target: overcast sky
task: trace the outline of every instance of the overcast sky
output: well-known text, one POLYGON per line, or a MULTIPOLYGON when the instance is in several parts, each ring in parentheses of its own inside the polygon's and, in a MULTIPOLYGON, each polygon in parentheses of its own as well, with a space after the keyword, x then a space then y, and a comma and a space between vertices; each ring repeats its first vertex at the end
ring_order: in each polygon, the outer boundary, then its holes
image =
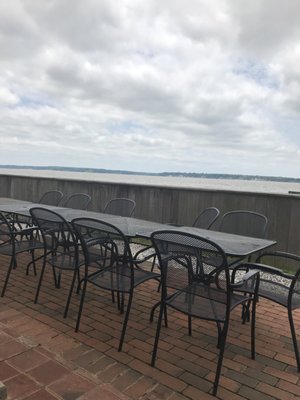
POLYGON ((134 0, 0 0, 0 164, 75 166, 155 172, 168 171, 253 174, 300 177, 300 0, 294 0, 134 0))

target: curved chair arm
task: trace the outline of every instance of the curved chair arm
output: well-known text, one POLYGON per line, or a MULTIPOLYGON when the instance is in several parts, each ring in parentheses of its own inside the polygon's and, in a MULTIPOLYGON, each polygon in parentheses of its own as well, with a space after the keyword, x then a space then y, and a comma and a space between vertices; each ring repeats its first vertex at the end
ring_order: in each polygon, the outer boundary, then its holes
POLYGON ((233 271, 244 270, 248 271, 249 270, 253 268, 258 269, 263 272, 269 272, 274 274, 283 275, 284 275, 283 271, 281 269, 264 264, 260 263, 253 263, 249 262, 247 263, 239 264, 232 269, 233 271))
POLYGON ((276 275, 284 276, 290 278, 292 278, 292 276, 285 274, 282 270, 265 264, 255 263, 247 262, 249 263, 245 263, 239 264, 232 268, 231 282, 234 283, 235 281, 235 277, 237 272, 240 271, 259 270, 261 272, 265 272, 270 273, 276 275))
POLYGON ((256 281, 258 279, 260 270, 254 269, 253 270, 249 270, 247 273, 242 276, 241 280, 235 283, 231 283, 231 286, 233 289, 240 288, 246 284, 244 283, 248 283, 247 282, 255 277, 256 277, 256 281))

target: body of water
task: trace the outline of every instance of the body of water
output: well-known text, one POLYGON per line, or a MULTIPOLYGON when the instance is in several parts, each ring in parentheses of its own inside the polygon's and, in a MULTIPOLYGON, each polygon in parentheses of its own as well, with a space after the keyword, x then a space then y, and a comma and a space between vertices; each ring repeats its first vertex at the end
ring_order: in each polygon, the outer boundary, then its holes
POLYGON ((186 177, 154 176, 132 175, 79 172, 44 170, 16 169, 0 169, 0 175, 13 175, 39 177, 58 178, 64 179, 92 181, 135 184, 144 185, 187 188, 213 189, 239 191, 269 193, 286 194, 290 191, 295 191, 300 193, 300 183, 290 182, 280 182, 253 180, 219 179, 198 178, 186 177))

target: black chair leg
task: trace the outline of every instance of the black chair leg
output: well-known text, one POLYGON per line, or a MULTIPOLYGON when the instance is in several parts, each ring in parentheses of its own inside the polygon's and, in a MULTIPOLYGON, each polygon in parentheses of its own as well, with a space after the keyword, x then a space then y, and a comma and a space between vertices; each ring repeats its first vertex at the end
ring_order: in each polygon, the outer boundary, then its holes
POLYGON ((122 314, 121 309, 121 302, 120 297, 120 293, 118 290, 117 295, 117 307, 121 314, 122 314))
POLYGON ((35 277, 37 275, 36 266, 34 254, 34 250, 31 250, 30 252, 31 254, 33 268, 34 274, 35 277))
POLYGON ((76 279, 77 275, 77 270, 75 270, 73 276, 69 292, 67 302, 65 307, 64 316, 62 317, 66 318, 68 313, 69 307, 73 292, 76 279))
POLYGON ((216 321, 218 336, 217 348, 220 349, 221 344, 222 332, 222 327, 219 321, 216 321))
POLYGON ((55 267, 52 266, 53 275, 55 287, 58 288, 59 288, 59 282, 56 274, 55 267))
MULTIPOLYGON (((158 302, 152 307, 149 320, 151 321, 149 322, 153 322, 154 317, 154 313, 158 306, 159 307, 161 305, 161 301, 158 302)), ((164 309, 164 314, 165 326, 167 329, 168 325, 167 314, 167 310, 166 305, 164 309)))
MULTIPOLYGON (((123 344, 127 326, 128 321, 131 307, 133 295, 133 290, 132 290, 129 295, 129 297, 126 312, 123 324, 122 332, 119 345, 118 351, 120 352, 122 349, 123 344)), ((124 300, 124 293, 122 293, 122 303, 124 300)), ((123 309, 123 306, 122 307, 123 309)))
POLYGON ((76 325, 75 332, 78 332, 80 323, 81 316, 83 308, 84 301, 86 290, 87 284, 87 280, 85 279, 82 281, 84 282, 82 290, 80 304, 77 319, 76 325))
POLYGON ((77 270, 77 274, 76 272, 77 280, 77 293, 79 293, 80 289, 80 272, 78 267, 77 270))
POLYGON ((157 325, 155 340, 152 354, 151 365, 153 368, 155 365, 155 363, 157 351, 160 334, 162 319, 164 311, 164 310, 166 306, 161 303, 160 304, 160 308, 158 320, 157 325))
POLYGON ((252 303, 251 328, 251 357, 254 361, 255 357, 255 335, 256 317, 256 306, 257 302, 254 298, 252 302, 252 303))
POLYGON ((168 324, 167 313, 167 307, 165 304, 164 309, 164 317, 165 327, 168 328, 168 324))
POLYGON ((225 348, 226 341, 228 329, 228 322, 224 324, 222 332, 218 341, 220 346, 219 356, 218 361, 213 389, 212 393, 215 397, 216 396, 218 388, 219 381, 221 373, 222 366, 225 348))
POLYGON ((7 273, 3 288, 1 293, 1 297, 5 297, 4 296, 9 279, 11 272, 15 264, 14 257, 12 257, 10 263, 7 273))
POLYGON ((158 302, 152 307, 150 315, 150 322, 153 322, 154 317, 154 313, 157 307, 159 307, 161 303, 161 301, 158 302))
MULTIPOLYGON (((117 292, 118 308, 118 309, 120 312, 120 314, 123 314, 124 312, 124 304, 125 302, 124 295, 125 297, 124 293, 117 292)), ((113 294, 114 292, 112 291, 111 293, 113 294)), ((114 297, 115 296, 111 297, 114 298, 114 297)))
POLYGON ((115 302, 115 298, 114 291, 111 291, 112 301, 113 305, 115 302))
MULTIPOLYGON (((30 274, 29 273, 30 266, 33 265, 34 270, 35 270, 35 266, 36 262, 45 257, 45 255, 41 255, 41 256, 36 257, 38 258, 34 258, 27 264, 26 271, 26 275, 30 274)), ((47 252, 47 256, 49 253, 50 252, 47 252)))
POLYGON ((289 307, 288 310, 288 315, 289 319, 290 327, 293 343, 296 360, 297 366, 298 371, 300 372, 300 359, 299 352, 295 330, 293 318, 292 311, 289 307))
POLYGON ((45 269, 46 265, 46 260, 44 257, 44 259, 41 271, 38 285, 35 298, 34 303, 36 304, 38 300, 40 290, 42 282, 45 269))
POLYGON ((188 335, 191 336, 192 336, 192 319, 190 315, 188 317, 188 335))

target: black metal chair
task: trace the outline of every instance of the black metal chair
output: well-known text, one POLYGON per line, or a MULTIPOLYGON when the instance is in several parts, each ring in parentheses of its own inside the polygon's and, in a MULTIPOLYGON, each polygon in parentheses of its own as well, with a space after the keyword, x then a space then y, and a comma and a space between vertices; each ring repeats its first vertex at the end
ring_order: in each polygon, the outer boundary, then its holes
POLYGON ((208 207, 203 210, 196 218, 192 225, 194 227, 196 227, 204 229, 209 229, 218 218, 220 214, 220 211, 215 207, 208 207))
MULTIPOLYGON (((204 229, 209 229, 218 218, 220 211, 215 207, 211 207, 204 209, 196 218, 192 225, 194 227, 204 229)), ((139 250, 136 254, 136 258, 140 257, 143 253, 148 256, 145 260, 145 261, 151 259, 149 258, 153 258, 152 265, 152 269, 154 268, 156 260, 156 256, 155 251, 151 253, 151 249, 153 249, 152 245, 146 245, 145 247, 139 250)), ((175 226, 179 226, 176 224, 169 223, 168 225, 175 226)))
POLYGON ((63 193, 61 191, 57 190, 49 190, 42 195, 39 201, 40 204, 49 205, 58 206, 63 197, 63 193))
POLYGON ((86 218, 77 218, 72 221, 72 225, 78 236, 85 256, 85 273, 81 283, 82 287, 80 307, 79 308, 76 326, 76 333, 79 329, 81 316, 83 308, 87 286, 88 283, 92 284, 101 289, 108 290, 118 295, 118 304, 122 313, 124 309, 124 295, 128 293, 128 299, 118 351, 121 351, 126 331, 128 321, 135 287, 150 279, 157 278, 159 274, 144 270, 138 266, 132 256, 128 240, 118 228, 108 223, 96 219, 86 218))
MULTIPOLYGON (((294 254, 283 252, 275 251, 273 252, 266 252, 258 256, 256 263, 249 263, 235 268, 234 273, 233 280, 235 279, 235 275, 242 270, 250 270, 254 269, 260 271, 260 284, 258 293, 259 297, 263 297, 280 305, 287 309, 288 316, 291 333, 298 372, 300 372, 300 358, 293 317, 293 311, 299 309, 300 305, 300 256, 294 254)), ((253 292, 247 286, 240 289, 253 295, 253 292)), ((244 321, 248 314, 249 313, 244 313, 244 321)))
MULTIPOLYGON (((154 232, 151 236, 152 241, 157 253, 161 270, 161 300, 155 340, 153 349, 151 365, 154 366, 156 358, 163 315, 167 325, 167 308, 169 307, 188 316, 189 330, 190 335, 192 329, 191 324, 192 318, 197 318, 215 322, 217 326, 218 336, 217 345, 219 349, 219 355, 213 389, 213 394, 216 395, 221 371, 231 310, 237 306, 248 302, 249 297, 241 294, 237 294, 233 291, 246 281, 257 295, 259 280, 258 272, 252 271, 244 276, 239 283, 231 284, 229 270, 225 254, 219 246, 204 238, 172 230, 154 232), (209 263, 212 258, 214 263, 209 263)), ((258 295, 251 297, 252 307, 251 346, 251 358, 255 358, 255 308, 258 295)))
POLYGON ((52 268, 55 286, 56 288, 60 287, 62 270, 73 272, 73 275, 70 286, 69 293, 64 313, 65 318, 67 315, 76 279, 76 277, 79 281, 79 268, 83 261, 83 256, 80 260, 80 256, 78 240, 70 224, 61 216, 55 212, 44 208, 35 207, 30 209, 30 213, 33 221, 38 228, 43 241, 43 246, 44 252, 43 257, 43 263, 35 296, 34 303, 37 303, 44 275, 45 270, 47 263, 52 268))
POLYGON ((262 214, 253 211, 245 210, 236 210, 225 213, 221 219, 220 224, 217 230, 223 232, 253 237, 263 238, 265 237, 268 221, 267 217, 262 214))
POLYGON ((8 269, 4 282, 3 289, 2 287, 1 297, 3 297, 5 293, 7 286, 12 270, 17 267, 17 258, 18 254, 22 253, 27 252, 31 253, 33 268, 34 266, 34 273, 36 274, 35 258, 34 254, 35 250, 42 250, 45 246, 38 239, 35 234, 35 230, 33 228, 27 229, 17 229, 14 220, 7 219, 3 213, 0 213, 0 254, 1 254, 10 258, 8 269))
POLYGON ((91 200, 91 196, 87 194, 83 193, 77 193, 70 195, 66 200, 63 205, 64 207, 69 208, 85 210, 87 210, 89 203, 90 205, 91 200))
POLYGON ((115 198, 113 199, 112 199, 106 204, 104 208, 103 213, 110 214, 127 217, 131 217, 133 213, 136 206, 136 202, 133 200, 126 198, 115 198))

